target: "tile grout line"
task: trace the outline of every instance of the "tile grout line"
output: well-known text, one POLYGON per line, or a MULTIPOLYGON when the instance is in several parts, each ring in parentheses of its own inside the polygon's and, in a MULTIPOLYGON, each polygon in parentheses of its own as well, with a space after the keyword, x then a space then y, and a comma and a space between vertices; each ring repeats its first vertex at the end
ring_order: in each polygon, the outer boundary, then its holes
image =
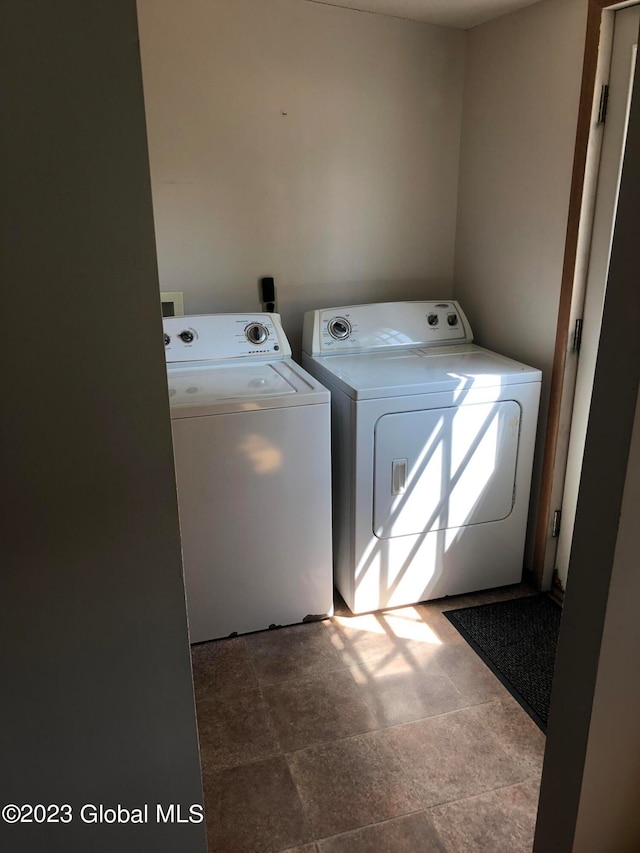
POLYGON ((378 827, 418 814, 424 814, 428 817, 426 808, 421 808, 406 812, 393 817, 355 827, 344 832, 320 836, 314 839, 316 845, 318 841, 325 841, 349 835, 354 834, 370 827, 378 827))
POLYGON ((300 791, 297 780, 291 768, 288 758, 288 754, 284 753, 284 758, 289 775, 293 783, 297 798, 300 805, 305 822, 309 830, 309 834, 312 841, 317 848, 315 833, 313 830, 309 813, 300 791))
MULTIPOLYGON (((371 826, 381 825, 413 814, 423 813, 427 814, 423 806, 421 808, 402 813, 382 821, 365 824, 351 828, 341 833, 335 833, 331 835, 325 835, 315 836, 315 833, 311 833, 314 835, 313 841, 316 845, 317 850, 317 842, 345 835, 359 831, 371 826)), ((288 761, 288 756, 294 753, 287 753, 285 756, 291 777, 293 781, 306 819, 308 818, 307 811, 305 804, 300 793, 296 779, 292 771, 288 761)), ((376 734, 376 732, 366 733, 369 734, 376 734)), ((406 776, 402 767, 401 771, 406 776)), ((362 735, 356 735, 353 737, 359 737, 362 735)), ((417 795, 415 799, 419 799, 417 795)), ((311 826, 310 821, 308 826, 311 826)), ((330 743, 336 742, 335 740, 330 743)), ((346 740, 344 738, 340 740, 346 740)))
MULTIPOLYGON (((262 687, 269 687, 278 685, 268 684, 250 688, 243 688, 203 697, 196 701, 201 702, 212 701, 220 697, 228 696, 238 692, 245 692, 258 689, 263 700, 279 746, 279 752, 274 752, 255 760, 215 768, 221 770, 255 763, 260 760, 278 755, 288 755, 293 754, 362 736, 380 734, 414 725, 425 721, 447 716, 475 708, 497 704, 504 700, 499 697, 472 703, 461 707, 422 716, 415 719, 389 725, 381 724, 374 710, 367 703, 367 708, 371 711, 377 724, 377 728, 354 732, 350 734, 318 741, 295 749, 285 750, 281 742, 271 709, 262 691, 262 687)), ((302 680, 310 676, 303 676, 296 679, 291 679, 287 682, 278 682, 278 684, 290 683, 290 681, 302 680)), ((357 688, 363 687, 356 683, 357 688)))
POLYGON ((372 736, 379 734, 383 734, 392 729, 398 729, 425 721, 461 712, 469 709, 499 702, 501 700, 489 700, 489 701, 441 712, 390 726, 379 725, 378 729, 372 729, 354 733, 309 744, 305 746, 294 749, 283 751, 284 756, 291 755, 331 744, 343 742, 357 737, 372 736))
POLYGON ((523 785, 533 784, 537 781, 535 777, 528 777, 520 781, 505 785, 500 785, 494 788, 464 797, 440 802, 424 808, 424 812, 429 812, 434 809, 439 808, 457 803, 460 803, 500 791, 523 785))

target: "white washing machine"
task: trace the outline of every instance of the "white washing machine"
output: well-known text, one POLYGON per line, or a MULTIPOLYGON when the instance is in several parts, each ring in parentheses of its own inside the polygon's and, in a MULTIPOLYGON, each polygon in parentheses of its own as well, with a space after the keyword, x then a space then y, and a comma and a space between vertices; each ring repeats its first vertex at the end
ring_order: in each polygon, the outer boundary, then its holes
POLYGON ((190 638, 192 643, 325 617, 332 614, 333 600, 331 537, 330 422, 330 393, 293 361, 278 315, 260 313, 176 317, 163 319, 190 638))
POLYGON ((521 577, 541 379, 540 371, 476 346, 467 320, 458 303, 426 301, 353 306, 307 312, 304 319, 303 366, 332 391, 334 515, 334 569, 336 586, 354 614, 519 582, 521 577))

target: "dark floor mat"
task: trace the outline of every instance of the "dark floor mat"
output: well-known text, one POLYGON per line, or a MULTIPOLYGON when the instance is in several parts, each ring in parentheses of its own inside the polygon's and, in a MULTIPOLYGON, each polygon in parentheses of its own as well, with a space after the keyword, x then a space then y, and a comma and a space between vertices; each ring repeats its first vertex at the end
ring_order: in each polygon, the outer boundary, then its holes
POLYGON ((561 612, 561 607, 544 593, 511 600, 447 611, 444 614, 496 675, 542 730, 546 731, 561 612))

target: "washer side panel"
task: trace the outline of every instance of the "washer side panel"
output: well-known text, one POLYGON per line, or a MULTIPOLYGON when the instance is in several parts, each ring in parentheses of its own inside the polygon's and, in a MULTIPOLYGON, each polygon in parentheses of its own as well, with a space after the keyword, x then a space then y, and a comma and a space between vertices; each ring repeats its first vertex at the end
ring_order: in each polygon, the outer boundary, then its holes
POLYGON ((173 420, 174 447, 191 643, 266 628, 273 624, 289 624, 303 621, 306 616, 332 613, 330 410, 329 403, 173 420))

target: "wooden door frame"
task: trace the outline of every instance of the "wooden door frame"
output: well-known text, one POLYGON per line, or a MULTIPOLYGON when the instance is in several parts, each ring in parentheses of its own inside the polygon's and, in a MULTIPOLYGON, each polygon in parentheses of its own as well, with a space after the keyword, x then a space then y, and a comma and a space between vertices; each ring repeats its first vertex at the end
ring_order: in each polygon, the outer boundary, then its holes
POLYGON ((537 513, 532 571, 534 583, 539 588, 543 587, 547 552, 551 539, 553 493, 561 420, 564 384, 570 332, 570 317, 572 309, 577 260, 578 241, 585 184, 588 146, 589 145, 603 11, 632 4, 613 0, 587 0, 588 4, 584 55, 567 223, 554 354, 542 468, 541 482, 537 513))

